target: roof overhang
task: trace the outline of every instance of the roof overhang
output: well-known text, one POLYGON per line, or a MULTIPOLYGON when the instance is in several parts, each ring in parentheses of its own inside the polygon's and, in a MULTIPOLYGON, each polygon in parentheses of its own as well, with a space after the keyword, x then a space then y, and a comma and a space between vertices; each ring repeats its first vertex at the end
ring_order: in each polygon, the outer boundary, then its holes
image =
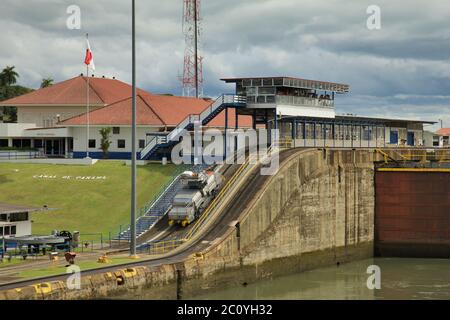
POLYGON ((39 208, 26 206, 17 205, 14 205, 2 203, 0 203, 0 214, 9 214, 14 213, 31 212, 40 211, 43 209, 39 208))
POLYGON ((344 124, 357 124, 370 125, 385 125, 398 123, 411 124, 435 124, 438 122, 417 120, 400 119, 378 118, 371 117, 351 116, 336 115, 334 118, 317 117, 303 116, 298 117, 294 116, 285 116, 282 118, 292 119, 296 119, 300 121, 308 121, 325 123, 344 124))
POLYGON ((298 78, 294 77, 279 76, 277 77, 254 77, 232 78, 222 78, 221 80, 227 83, 237 83, 242 82, 242 86, 269 86, 290 87, 306 89, 317 90, 321 90, 338 93, 348 93, 350 89, 350 86, 346 84, 331 82, 298 78), (253 80, 258 84, 261 79, 261 85, 257 84, 253 85, 253 80), (274 79, 270 85, 269 81, 270 79, 274 79), (250 85, 244 85, 246 82, 250 85), (268 84, 263 84, 266 82, 268 84), (248 81, 252 82, 250 83, 248 81))
MULTIPOLYGON (((13 103, 15 104, 5 103, 1 103, 0 101, 0 106, 17 107, 86 107, 86 104, 55 104, 51 103, 45 104, 19 104, 13 103)), ((107 106, 107 104, 90 104, 90 107, 103 107, 107 106)))

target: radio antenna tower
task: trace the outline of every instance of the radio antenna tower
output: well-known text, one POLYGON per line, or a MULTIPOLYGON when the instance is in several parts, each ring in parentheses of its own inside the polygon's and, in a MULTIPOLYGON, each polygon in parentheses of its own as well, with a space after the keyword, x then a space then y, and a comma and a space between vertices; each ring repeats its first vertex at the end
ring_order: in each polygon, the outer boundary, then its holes
POLYGON ((185 38, 185 45, 184 68, 182 80, 183 96, 192 96, 199 97, 203 96, 203 70, 202 65, 203 57, 199 55, 200 21, 201 23, 200 14, 200 6, 201 0, 183 0, 183 31, 185 38))

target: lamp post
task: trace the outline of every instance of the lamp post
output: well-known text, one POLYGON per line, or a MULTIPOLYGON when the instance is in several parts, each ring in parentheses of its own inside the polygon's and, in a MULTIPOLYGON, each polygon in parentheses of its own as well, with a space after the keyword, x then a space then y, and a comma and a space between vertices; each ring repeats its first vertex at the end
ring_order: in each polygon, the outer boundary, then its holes
POLYGON ((132 143, 132 151, 131 180, 132 184, 131 189, 131 211, 130 234, 130 256, 135 259, 136 255, 136 168, 136 101, 136 57, 135 34, 135 0, 132 0, 132 143))

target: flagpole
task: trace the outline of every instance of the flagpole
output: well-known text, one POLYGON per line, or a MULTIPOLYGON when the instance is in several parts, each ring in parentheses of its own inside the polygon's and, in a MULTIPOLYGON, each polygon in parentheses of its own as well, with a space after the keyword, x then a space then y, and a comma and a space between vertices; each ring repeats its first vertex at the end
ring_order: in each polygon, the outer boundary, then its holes
MULTIPOLYGON (((89 114, 90 110, 89 91, 90 87, 89 70, 89 65, 87 65, 87 74, 86 72, 87 78, 87 121, 87 133, 86 144, 87 142, 86 149, 86 158, 89 158, 89 137, 90 131, 89 133, 90 121, 90 116, 89 114)), ((88 34, 86 34, 86 38, 88 41, 88 34)))

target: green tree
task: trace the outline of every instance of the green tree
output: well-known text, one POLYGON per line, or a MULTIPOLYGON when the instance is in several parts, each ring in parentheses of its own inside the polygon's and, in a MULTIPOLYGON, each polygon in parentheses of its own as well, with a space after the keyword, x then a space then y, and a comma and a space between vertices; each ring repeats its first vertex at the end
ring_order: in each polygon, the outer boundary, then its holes
MULTIPOLYGON (((19 74, 15 71, 15 67, 6 66, 0 74, 0 101, 7 100, 33 91, 32 89, 21 86, 16 84, 19 77, 19 74)), ((0 109, 0 114, 3 113, 3 121, 8 122, 17 122, 17 108, 12 106, 6 106, 0 109)))
POLYGON ((52 86, 54 81, 51 77, 46 78, 42 79, 42 80, 40 88, 46 88, 52 86))
POLYGON ((111 129, 110 127, 106 127, 99 130, 99 132, 101 136, 100 148, 103 152, 103 158, 106 159, 108 158, 109 149, 112 142, 110 141, 111 129))
POLYGON ((19 78, 19 74, 14 70, 15 68, 15 66, 6 66, 0 74, 0 81, 2 85, 8 87, 17 83, 17 78, 19 78))

